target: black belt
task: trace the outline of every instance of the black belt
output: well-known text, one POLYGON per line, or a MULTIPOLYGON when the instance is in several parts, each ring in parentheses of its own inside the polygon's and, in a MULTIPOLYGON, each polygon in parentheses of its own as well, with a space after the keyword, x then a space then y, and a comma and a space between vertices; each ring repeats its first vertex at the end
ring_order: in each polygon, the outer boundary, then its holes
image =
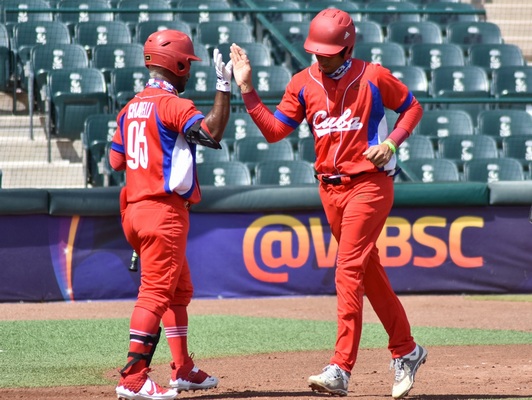
POLYGON ((333 186, 340 185, 347 183, 352 180, 365 174, 367 172, 361 172, 361 173, 350 175, 338 176, 333 178, 323 175, 318 175, 320 174, 315 175, 316 179, 317 179, 326 184, 335 185, 333 186))

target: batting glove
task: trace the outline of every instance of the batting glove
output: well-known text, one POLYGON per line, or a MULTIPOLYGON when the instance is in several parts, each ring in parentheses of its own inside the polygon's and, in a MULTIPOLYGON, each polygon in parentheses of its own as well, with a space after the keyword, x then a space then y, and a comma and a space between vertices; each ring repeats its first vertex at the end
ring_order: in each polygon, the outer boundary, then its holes
POLYGON ((227 64, 222 61, 222 55, 216 47, 213 52, 213 59, 217 77, 216 90, 231 93, 231 81, 233 66, 231 59, 227 64))

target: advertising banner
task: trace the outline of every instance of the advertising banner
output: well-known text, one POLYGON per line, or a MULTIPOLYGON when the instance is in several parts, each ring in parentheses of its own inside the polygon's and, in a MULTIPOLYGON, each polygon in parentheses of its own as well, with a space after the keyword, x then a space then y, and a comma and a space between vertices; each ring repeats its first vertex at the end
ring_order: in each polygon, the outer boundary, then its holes
MULTIPOLYGON (((528 219, 529 207, 439 208, 399 208, 392 211, 377 244, 381 258, 395 290, 399 293, 532 293, 532 225, 528 219)), ((227 298, 269 296, 334 294, 335 262, 337 247, 322 212, 292 212, 288 213, 192 213, 187 253, 197 298, 227 298)), ((132 250, 124 238, 118 217, 94 217, 35 215, 1 216, 0 259, 0 301, 62 301, 129 299, 135 297, 141 274, 129 271, 132 250)))

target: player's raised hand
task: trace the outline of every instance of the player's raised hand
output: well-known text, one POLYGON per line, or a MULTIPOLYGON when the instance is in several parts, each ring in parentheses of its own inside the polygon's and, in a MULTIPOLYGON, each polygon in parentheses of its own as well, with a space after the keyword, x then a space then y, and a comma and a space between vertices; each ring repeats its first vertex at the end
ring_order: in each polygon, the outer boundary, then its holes
POLYGON ((233 64, 233 75, 235 79, 236 84, 241 88, 242 93, 247 93, 253 91, 252 80, 252 68, 249 60, 245 52, 241 47, 234 43, 230 46, 230 54, 231 60, 233 64))
POLYGON ((223 92, 231 92, 232 61, 231 60, 226 64, 223 60, 222 55, 216 47, 213 52, 213 59, 217 77, 216 89, 223 92))

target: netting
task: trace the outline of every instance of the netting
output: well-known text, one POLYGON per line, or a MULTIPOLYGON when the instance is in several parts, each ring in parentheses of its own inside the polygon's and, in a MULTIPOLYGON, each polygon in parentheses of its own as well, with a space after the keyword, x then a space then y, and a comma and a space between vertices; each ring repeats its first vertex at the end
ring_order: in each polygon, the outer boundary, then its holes
MULTIPOLYGON (((273 109, 281 97, 291 75, 315 61, 302 47, 310 20, 322 8, 333 5, 351 13, 357 29, 356 57, 383 64, 408 85, 425 109, 424 117, 414 134, 399 150, 398 156, 404 171, 396 181, 532 180, 532 31, 529 20, 532 15, 532 4, 525 0, 462 1, 440 0, 383 1, 345 0, 330 1, 222 0, 177 1, 159 0, 60 0, 2 0, 0 4, 0 180, 2 188, 81 188, 124 184, 123 175, 111 171, 106 160, 110 139, 116 127, 116 114, 145 84, 149 76, 143 63, 142 46, 147 36, 156 30, 177 29, 189 34, 202 61, 193 64, 190 80, 182 96, 193 99, 201 111, 208 112, 214 98, 215 78, 211 58, 213 47, 219 47, 228 58, 228 43, 238 42, 249 55, 254 68, 254 83, 262 98, 273 109)), ((222 158, 212 159, 210 152, 203 149, 198 156, 203 184, 217 186, 263 184, 293 185, 316 184, 310 177, 313 160, 312 136, 307 125, 303 124, 286 139, 290 152, 262 141, 253 142, 260 134, 246 113, 238 90, 233 90, 232 116, 224 134, 222 158), (263 149, 252 159, 239 159, 246 141, 255 143, 251 147, 263 149)), ((391 127, 398 115, 390 111, 386 116, 391 127)))

